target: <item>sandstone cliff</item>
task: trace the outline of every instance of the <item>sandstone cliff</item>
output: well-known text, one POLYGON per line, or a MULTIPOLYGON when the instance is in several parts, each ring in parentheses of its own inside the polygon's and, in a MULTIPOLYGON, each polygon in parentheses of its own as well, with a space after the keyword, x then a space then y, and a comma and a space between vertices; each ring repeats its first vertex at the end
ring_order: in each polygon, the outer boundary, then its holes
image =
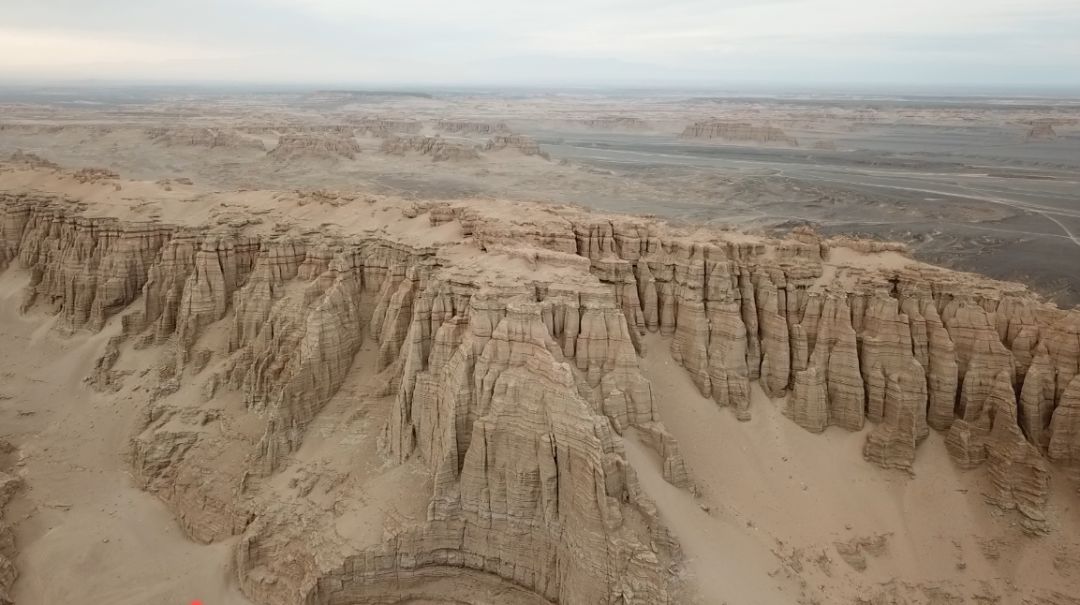
POLYGON ((188 535, 207 543, 238 535, 237 569, 244 592, 260 603, 348 603, 391 598, 442 599, 448 574, 522 603, 674 603, 680 553, 627 459, 622 439, 632 432, 653 449, 666 481, 685 488, 693 481, 657 411, 658 394, 638 367, 647 332, 656 332, 701 393, 743 420, 754 415, 750 394, 754 381, 808 431, 859 430, 870 422, 863 455, 877 465, 918 473, 917 450, 932 429, 947 431, 948 452, 965 468, 986 464, 996 505, 1018 510, 1032 532, 1047 529, 1049 476, 1055 467, 1080 463, 1080 311, 1056 310, 1022 288, 915 263, 890 246, 820 238, 806 231, 775 240, 721 231, 687 231, 648 219, 593 214, 571 208, 455 202, 411 206, 341 197, 334 218, 356 226, 343 234, 314 223, 294 227, 173 217, 176 224, 116 220, 92 213, 60 197, 28 193, 0 195, 0 269, 15 265, 31 276, 24 303, 55 311, 63 329, 96 331, 117 315, 124 329, 94 370, 93 383, 114 388, 113 363, 139 348, 159 360, 146 413, 130 448, 135 478, 172 507, 188 535), (389 488, 410 495, 378 528, 348 525, 349 514, 389 488), (174 395, 197 390, 201 404, 174 395), (394 471, 377 469, 378 449, 394 471))

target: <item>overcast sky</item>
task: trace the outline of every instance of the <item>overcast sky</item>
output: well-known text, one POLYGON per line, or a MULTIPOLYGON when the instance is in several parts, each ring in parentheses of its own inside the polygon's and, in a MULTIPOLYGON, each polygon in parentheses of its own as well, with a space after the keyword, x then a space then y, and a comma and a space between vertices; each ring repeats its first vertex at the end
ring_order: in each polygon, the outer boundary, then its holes
POLYGON ((1080 0, 195 0, 0 0, 0 80, 71 79, 244 82, 253 83, 600 85, 851 84, 977 85, 1080 87, 1080 0))

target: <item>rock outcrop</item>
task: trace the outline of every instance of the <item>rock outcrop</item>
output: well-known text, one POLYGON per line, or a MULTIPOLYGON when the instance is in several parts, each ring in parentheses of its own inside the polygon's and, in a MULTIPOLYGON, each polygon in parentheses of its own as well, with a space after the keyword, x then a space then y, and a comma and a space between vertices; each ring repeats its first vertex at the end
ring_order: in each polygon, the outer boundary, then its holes
POLYGON ((593 118, 584 118, 579 121, 574 122, 590 129, 609 131, 639 131, 649 129, 649 124, 644 119, 632 116, 623 116, 616 115, 612 116, 601 116, 593 118))
POLYGON ((1055 406, 1056 382, 1056 373, 1045 345, 1040 344, 1027 372, 1020 394, 1020 425, 1029 441, 1044 453, 1048 450, 1051 435, 1050 427, 1055 406))
POLYGON ((344 134, 322 133, 303 133, 285 134, 280 137, 277 145, 268 153, 269 157, 280 160, 286 160, 304 158, 336 159, 340 158, 353 159, 361 150, 359 145, 349 132, 344 134))
POLYGON ((1045 509, 1050 487, 1050 474, 1049 465, 1036 446, 1027 441, 1017 422, 1016 404, 1012 397, 995 397, 996 406, 993 422, 993 427, 987 439, 988 471, 995 490, 988 496, 988 501, 1005 509, 1017 509, 1022 515, 1022 525, 1028 532, 1039 533, 1047 531, 1045 509))
POLYGON ((188 127, 186 128, 154 128, 146 131, 147 136, 156 143, 172 146, 181 146, 200 147, 212 149, 249 149, 265 151, 265 146, 261 140, 245 136, 241 133, 215 128, 206 128, 188 127))
POLYGON ((465 120, 438 120, 435 125, 436 130, 453 134, 474 135, 478 135, 509 134, 510 129, 505 122, 492 122, 465 120))
POLYGON ((497 151, 507 149, 513 149, 526 156, 539 156, 545 159, 550 159, 548 155, 542 151, 537 143, 533 138, 526 135, 506 133, 497 133, 484 144, 483 151, 497 151))
POLYGON ((410 153, 414 153, 431 157, 433 161, 461 161, 479 159, 478 145, 465 141, 450 140, 437 136, 391 136, 384 139, 380 148, 381 153, 396 155, 404 155, 410 153))
POLYGON ((1075 376, 1069 383, 1068 387, 1064 391, 1053 413, 1049 429, 1048 457, 1056 462, 1072 465, 1080 464, 1080 376, 1075 376))
POLYGON ((752 143, 764 145, 774 145, 798 147, 798 140, 785 133, 782 129, 768 125, 758 125, 742 122, 719 120, 698 121, 685 127, 680 137, 684 139, 703 140, 718 140, 742 143, 752 143))
POLYGON ((926 408, 926 383, 922 366, 913 359, 908 359, 904 367, 896 368, 887 375, 884 395, 882 420, 870 433, 864 448, 864 458, 882 467, 898 469, 911 472, 919 436, 920 418, 925 420, 926 408))

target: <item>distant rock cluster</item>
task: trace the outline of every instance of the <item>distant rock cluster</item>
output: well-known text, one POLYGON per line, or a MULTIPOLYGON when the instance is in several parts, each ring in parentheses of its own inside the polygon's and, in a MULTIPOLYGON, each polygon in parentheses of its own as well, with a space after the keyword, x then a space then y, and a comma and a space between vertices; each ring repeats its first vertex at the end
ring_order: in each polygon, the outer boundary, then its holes
POLYGON ((437 136, 417 136, 391 136, 384 139, 380 148, 381 153, 396 155, 404 155, 408 153, 415 153, 432 157, 433 161, 459 161, 479 159, 478 145, 469 142, 450 140, 437 136))
POLYGON ((305 133, 301 134, 286 134, 281 136, 277 146, 267 154, 274 159, 289 159, 301 157, 330 158, 339 158, 354 159, 361 151, 360 146, 352 136, 344 135, 335 135, 328 133, 305 133))
POLYGON ((579 123, 588 128, 598 130, 608 130, 615 131, 619 130, 632 131, 648 130, 649 125, 646 121, 640 118, 631 116, 598 116, 600 117, 582 119, 579 123))
POLYGON ((236 132, 213 128, 187 127, 189 128, 153 128, 146 131, 147 136, 155 142, 172 146, 186 146, 210 148, 235 149, 254 149, 265 151, 265 147, 262 141, 236 132))
POLYGON ((505 122, 491 122, 460 120, 440 120, 435 123, 435 128, 440 131, 448 133, 461 134, 468 134, 489 135, 497 133, 509 133, 510 129, 505 122))
POLYGON ((719 140, 735 142, 745 142, 766 145, 778 145, 794 147, 800 146, 796 138, 788 135, 782 130, 776 127, 765 125, 756 125, 744 122, 720 120, 707 120, 693 123, 687 126, 679 137, 684 139, 705 140, 719 140))
POLYGON ((527 156, 539 156, 549 160, 549 155, 542 151, 537 143, 533 138, 526 135, 518 134, 508 134, 497 134, 487 141, 484 147, 484 151, 496 151, 506 149, 514 149, 527 156))
POLYGON ((1054 127, 1054 120, 1035 120, 1030 123, 1030 128, 1026 136, 1027 140, 1052 140, 1058 137, 1054 127))

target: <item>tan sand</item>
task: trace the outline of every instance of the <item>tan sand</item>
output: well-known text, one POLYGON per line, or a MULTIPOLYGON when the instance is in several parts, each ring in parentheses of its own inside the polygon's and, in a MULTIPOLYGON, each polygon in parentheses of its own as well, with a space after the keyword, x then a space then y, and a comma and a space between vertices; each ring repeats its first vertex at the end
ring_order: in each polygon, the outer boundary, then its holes
POLYGON ((123 456, 134 418, 144 403, 130 396, 121 398, 95 393, 81 384, 109 337, 118 331, 118 321, 98 334, 62 337, 50 331, 51 317, 37 312, 22 316, 17 311, 27 275, 12 269, 0 275, 0 342, 0 420, 5 436, 21 450, 18 471, 27 482, 24 490, 8 507, 8 518, 16 521, 20 554, 16 562, 21 574, 13 596, 19 604, 106 603, 121 605, 188 603, 197 598, 208 604, 237 605, 249 602, 237 590, 231 572, 232 540, 205 547, 186 538, 163 503, 133 485, 123 456))
MULTIPOLYGON (((718 595, 731 603, 788 602, 781 600, 753 600, 738 587, 765 585, 764 575, 798 560, 798 575, 823 603, 845 603, 897 578, 915 586, 919 593, 938 586, 967 596, 988 589, 1007 603, 1019 602, 1004 587, 1055 590, 1067 595, 1075 588, 1074 567, 1062 564, 1060 552, 1079 553, 1080 520, 1074 515, 1063 515, 1064 524, 1047 537, 1031 538, 1019 533, 1012 520, 991 515, 982 495, 988 491, 985 474, 959 471, 945 452, 943 437, 934 431, 918 451, 915 477, 881 470, 863 461, 861 454, 866 431, 850 432, 834 427, 819 436, 809 433, 782 416, 783 400, 771 401, 753 383, 752 420, 740 423, 730 411, 701 396, 687 374, 671 358, 666 341, 651 334, 642 367, 655 389, 666 395, 659 398, 661 418, 678 441, 700 494, 698 504, 711 510, 708 517, 644 476, 643 481, 684 544, 700 579, 704 602, 711 604, 718 595), (859 573, 844 562, 834 543, 886 535, 887 551, 879 556, 867 555, 867 570, 859 573), (738 559, 761 558, 761 549, 772 549, 772 565, 747 565, 735 587, 714 579, 715 570, 732 568, 733 551, 716 547, 709 530, 737 545, 738 559), (1001 557, 995 560, 984 555, 989 545, 1001 557), (689 517, 711 523, 681 525, 689 517), (732 539, 735 529, 744 535, 732 539)), ((1073 495, 1058 489, 1051 504, 1064 510, 1074 505, 1073 495)), ((628 444, 632 459, 638 450, 628 444)))

